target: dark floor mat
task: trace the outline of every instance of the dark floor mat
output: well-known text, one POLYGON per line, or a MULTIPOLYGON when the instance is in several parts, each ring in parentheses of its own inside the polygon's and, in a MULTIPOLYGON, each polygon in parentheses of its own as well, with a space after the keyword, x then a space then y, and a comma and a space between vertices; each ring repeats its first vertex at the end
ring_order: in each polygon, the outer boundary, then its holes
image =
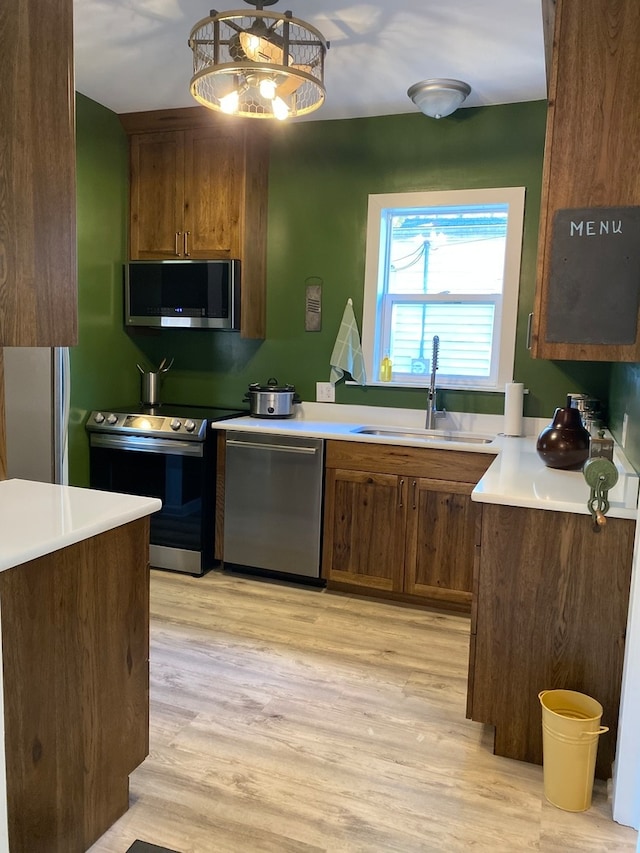
POLYGON ((173 850, 143 841, 139 840, 136 840, 125 853, 178 853, 178 851, 173 850))

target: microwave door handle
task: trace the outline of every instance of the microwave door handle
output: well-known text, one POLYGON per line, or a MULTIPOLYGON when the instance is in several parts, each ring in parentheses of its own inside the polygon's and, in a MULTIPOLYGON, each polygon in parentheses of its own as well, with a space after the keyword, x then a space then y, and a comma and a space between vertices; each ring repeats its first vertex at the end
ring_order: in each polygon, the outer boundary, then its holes
POLYGON ((190 234, 190 231, 185 231, 184 234, 184 253, 185 257, 189 257, 190 255, 188 248, 188 238, 190 234))

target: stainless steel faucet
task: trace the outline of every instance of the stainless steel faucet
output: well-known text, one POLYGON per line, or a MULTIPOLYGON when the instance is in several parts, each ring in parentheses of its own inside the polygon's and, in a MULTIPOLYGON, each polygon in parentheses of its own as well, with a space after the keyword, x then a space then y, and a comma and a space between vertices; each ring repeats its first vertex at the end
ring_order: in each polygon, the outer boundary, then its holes
POLYGON ((437 401, 436 374, 438 366, 439 344, 439 338, 437 335, 433 337, 433 344, 431 364, 431 375, 427 398, 426 419, 425 428, 429 430, 434 428, 436 420, 446 416, 446 410, 437 410, 437 401))

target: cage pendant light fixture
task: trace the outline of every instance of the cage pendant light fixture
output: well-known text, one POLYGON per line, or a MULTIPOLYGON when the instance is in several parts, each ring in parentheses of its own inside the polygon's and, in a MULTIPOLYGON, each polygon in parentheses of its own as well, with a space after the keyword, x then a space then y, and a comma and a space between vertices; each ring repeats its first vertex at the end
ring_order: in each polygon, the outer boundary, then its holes
POLYGON ((212 9, 210 15, 197 23, 190 32, 189 45, 193 53, 193 73, 190 86, 193 97, 205 107, 234 115, 264 119, 284 119, 308 114, 320 107, 325 99, 324 63, 329 44, 317 29, 305 22, 293 17, 291 12, 265 12, 263 7, 273 5, 278 0, 245 0, 255 11, 238 10, 219 13, 212 9))

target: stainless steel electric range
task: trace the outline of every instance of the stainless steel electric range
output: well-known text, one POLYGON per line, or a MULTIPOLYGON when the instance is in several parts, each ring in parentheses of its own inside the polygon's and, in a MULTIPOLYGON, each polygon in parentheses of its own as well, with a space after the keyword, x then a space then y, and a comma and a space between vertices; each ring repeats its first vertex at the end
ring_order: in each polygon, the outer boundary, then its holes
POLYGON ((214 566, 216 457, 215 433, 207 427, 210 422, 246 415, 247 411, 163 404, 155 407, 139 405, 115 407, 91 412, 86 424, 90 448, 90 486, 95 489, 161 498, 163 507, 150 518, 150 562, 152 567, 199 575, 214 566))

